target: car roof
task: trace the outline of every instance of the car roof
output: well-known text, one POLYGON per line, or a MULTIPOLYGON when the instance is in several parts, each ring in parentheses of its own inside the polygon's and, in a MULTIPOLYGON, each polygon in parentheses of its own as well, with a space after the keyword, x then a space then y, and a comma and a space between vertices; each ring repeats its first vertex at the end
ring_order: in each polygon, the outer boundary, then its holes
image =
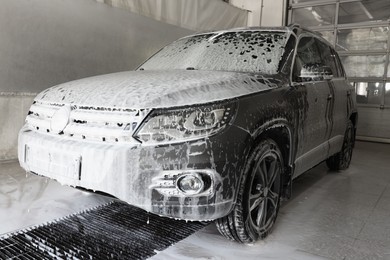
POLYGON ((201 35, 210 34, 222 34, 232 32, 256 31, 261 31, 280 32, 293 33, 297 34, 306 33, 311 33, 318 36, 322 36, 319 33, 312 31, 309 29, 298 24, 291 24, 287 26, 283 26, 275 27, 277 26, 269 27, 263 27, 259 26, 249 27, 243 27, 226 29, 220 30, 216 30, 206 31, 200 32, 183 37, 184 38, 201 35))
POLYGON ((213 31, 207 31, 196 33, 189 36, 191 36, 207 34, 212 34, 210 33, 216 34, 220 34, 232 32, 236 32, 253 31, 269 31, 286 32, 290 32, 293 30, 289 27, 283 26, 285 27, 247 27, 233 28, 221 30, 213 31))

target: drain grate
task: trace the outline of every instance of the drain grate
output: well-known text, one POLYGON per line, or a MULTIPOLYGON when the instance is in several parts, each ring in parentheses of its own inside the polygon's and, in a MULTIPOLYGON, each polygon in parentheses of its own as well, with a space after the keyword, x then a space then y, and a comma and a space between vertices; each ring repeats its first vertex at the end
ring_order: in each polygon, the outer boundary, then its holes
POLYGON ((115 201, 109 204, 55 221, 47 224, 6 235, 0 239, 0 259, 7 259, 91 259, 144 259, 151 256, 188 236, 198 230, 204 227, 204 224, 197 222, 188 222, 159 217, 122 202, 115 201))

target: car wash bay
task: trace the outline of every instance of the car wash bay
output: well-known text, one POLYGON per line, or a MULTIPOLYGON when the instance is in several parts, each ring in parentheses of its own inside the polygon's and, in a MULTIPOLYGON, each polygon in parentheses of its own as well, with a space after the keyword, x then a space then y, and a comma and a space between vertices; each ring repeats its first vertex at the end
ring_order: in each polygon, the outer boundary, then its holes
POLYGON ((283 259, 287 256, 291 259, 388 259, 390 255, 390 173, 390 147, 386 144, 363 142, 357 142, 350 168, 342 172, 329 172, 323 163, 296 179, 292 199, 282 204, 275 228, 267 239, 250 245, 244 245, 226 240, 218 232, 213 223, 206 223, 177 221, 152 215, 107 196, 71 188, 45 178, 24 173, 16 161, 1 162, 0 170, 0 236, 0 258, 6 258, 12 255, 29 258, 60 256, 119 258, 140 259, 192 259, 196 258, 249 259, 283 259))
POLYGON ((51 0, 21 1, 5 0, 0 5, 0 259, 16 258, 23 259, 67 258, 122 259, 357 259, 390 259, 390 169, 389 64, 390 45, 389 20, 390 8, 387 0, 329 0, 325 1, 287 0, 283 1, 215 0, 180 1, 180 5, 162 1, 114 1, 93 0, 67 1, 51 0), (298 22, 319 33, 331 43, 339 53, 351 82, 355 87, 359 109, 358 137, 350 168, 340 172, 330 172, 323 162, 294 181, 292 198, 282 204, 273 232, 264 240, 248 245, 228 241, 219 234, 214 223, 185 222, 155 216, 108 196, 64 186, 47 178, 26 173, 17 162, 17 136, 36 94, 51 86, 79 78, 133 69, 160 48, 178 38, 199 31, 249 26, 278 26, 298 22))

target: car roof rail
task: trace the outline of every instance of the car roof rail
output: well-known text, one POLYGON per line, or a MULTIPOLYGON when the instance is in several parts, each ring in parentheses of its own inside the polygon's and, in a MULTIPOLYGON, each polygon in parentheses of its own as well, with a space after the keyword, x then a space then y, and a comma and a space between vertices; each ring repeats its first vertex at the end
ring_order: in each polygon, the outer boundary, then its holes
POLYGON ((300 26, 302 25, 295 23, 291 23, 293 24, 289 24, 287 27, 291 28, 291 30, 298 29, 300 29, 304 31, 312 33, 318 36, 322 36, 319 32, 313 31, 307 28, 308 27, 300 26))
POLYGON ((292 29, 297 28, 301 28, 301 25, 297 23, 292 23, 290 24, 286 27, 290 27, 292 29))

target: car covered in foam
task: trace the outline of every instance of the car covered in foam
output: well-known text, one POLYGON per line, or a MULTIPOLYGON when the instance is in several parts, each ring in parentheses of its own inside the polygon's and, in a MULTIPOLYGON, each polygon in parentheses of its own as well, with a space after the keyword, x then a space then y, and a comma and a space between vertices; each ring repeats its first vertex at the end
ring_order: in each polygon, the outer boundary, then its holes
POLYGON ((244 243, 252 242, 267 235, 275 222, 281 199, 290 197, 293 179, 325 160, 332 170, 347 169, 351 160, 357 121, 354 90, 347 81, 344 70, 334 49, 318 35, 298 26, 276 28, 243 28, 197 34, 180 39, 160 50, 136 70, 87 78, 57 85, 42 92, 35 98, 19 136, 19 160, 22 167, 30 172, 56 180, 63 184, 108 193, 130 204, 159 215, 180 219, 201 221, 216 220, 217 227, 225 237, 244 243))

